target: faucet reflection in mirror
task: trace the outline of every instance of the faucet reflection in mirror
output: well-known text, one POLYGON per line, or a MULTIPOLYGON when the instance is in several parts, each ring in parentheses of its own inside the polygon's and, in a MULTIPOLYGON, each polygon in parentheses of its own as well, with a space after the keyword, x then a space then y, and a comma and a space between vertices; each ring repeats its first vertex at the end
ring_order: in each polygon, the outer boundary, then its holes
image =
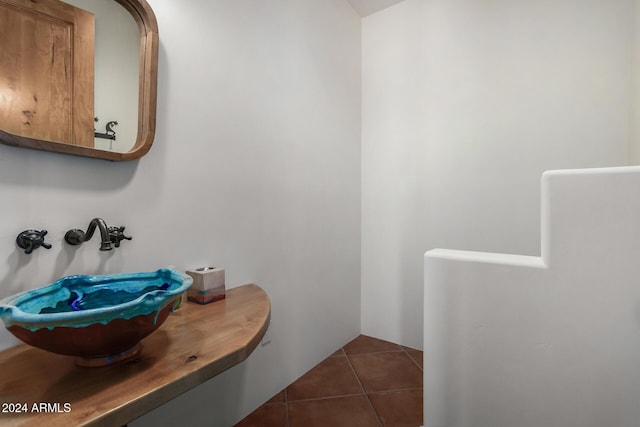
MULTIPOLYGON (((112 126, 114 126, 118 125, 118 121, 108 121, 105 126, 105 132, 97 132, 94 128, 94 137, 96 138, 107 139, 115 141, 116 139, 116 133, 112 126)), ((97 123, 99 120, 96 116, 93 120, 97 123)))

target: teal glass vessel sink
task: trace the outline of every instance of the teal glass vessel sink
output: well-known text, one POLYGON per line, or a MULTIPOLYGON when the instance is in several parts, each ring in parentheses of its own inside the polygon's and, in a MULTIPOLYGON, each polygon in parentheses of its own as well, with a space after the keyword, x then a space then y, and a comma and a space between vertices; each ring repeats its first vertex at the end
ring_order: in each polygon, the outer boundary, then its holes
POLYGON ((20 293, 0 301, 0 316, 11 333, 27 344, 55 353, 76 357, 76 364, 83 366, 102 366, 130 358, 138 354, 141 348, 140 340, 152 333, 164 322, 181 296, 192 284, 192 278, 184 273, 169 269, 161 269, 156 271, 96 276, 81 275, 67 276, 41 288, 20 293))

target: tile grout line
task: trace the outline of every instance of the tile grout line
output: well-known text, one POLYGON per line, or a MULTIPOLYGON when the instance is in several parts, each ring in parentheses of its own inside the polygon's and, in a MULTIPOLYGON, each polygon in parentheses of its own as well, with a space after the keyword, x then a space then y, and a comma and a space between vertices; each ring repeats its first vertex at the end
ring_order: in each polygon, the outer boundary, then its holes
POLYGON ((346 362, 347 360, 348 365, 357 381, 361 389, 362 394, 363 394, 367 395, 363 385, 349 358, 345 351, 346 362))
POLYGON ((366 394, 370 395, 381 395, 394 393, 399 392, 412 391, 423 390, 423 387, 409 387, 407 388, 401 388, 397 389, 385 390, 373 391, 366 394))
MULTIPOLYGON (((404 353, 408 356, 411 361, 419 368, 422 373, 423 371, 423 369, 413 357, 411 356, 407 350, 403 348, 404 353)), ((412 350, 415 351, 420 351, 418 350, 412 350)))
MULTIPOLYGON (((411 391, 422 390, 424 387, 406 387, 408 388, 403 388, 386 390, 382 390, 367 392, 349 394, 339 395, 324 396, 318 397, 306 398, 287 401, 287 406, 289 402, 293 403, 304 402, 308 402, 322 400, 328 400, 341 398, 348 397, 354 397, 368 395, 380 395, 389 394, 397 392, 411 391)), ((269 405, 276 405, 277 403, 272 403, 269 405)))
POLYGON ((391 353, 396 353, 405 352, 405 350, 401 348, 402 349, 396 350, 387 350, 373 351, 367 352, 345 353, 346 356, 353 355, 351 356, 356 356, 366 354, 372 354, 391 353))
POLYGON ((345 350, 345 355, 348 363, 361 388, 366 399, 376 418, 379 427, 383 426, 382 422, 370 399, 368 394, 365 389, 355 369, 352 364, 350 359, 345 350))
POLYGON ((332 399, 348 397, 361 396, 365 395, 367 393, 362 392, 362 393, 347 394, 341 395, 336 395, 326 396, 307 398, 294 400, 290 401, 293 403, 302 402, 316 401, 321 400, 328 400, 332 399))
POLYGON ((285 409, 286 421, 286 426, 284 427, 290 427, 289 410, 289 402, 288 398, 287 387, 284 388, 285 409))

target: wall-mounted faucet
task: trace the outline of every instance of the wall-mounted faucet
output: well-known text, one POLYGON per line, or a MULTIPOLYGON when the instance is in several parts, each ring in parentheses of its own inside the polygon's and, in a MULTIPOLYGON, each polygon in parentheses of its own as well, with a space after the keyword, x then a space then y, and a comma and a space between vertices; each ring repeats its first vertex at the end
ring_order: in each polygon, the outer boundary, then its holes
POLYGON ((90 222, 86 232, 78 229, 72 229, 66 232, 64 239, 67 243, 73 245, 78 245, 91 239, 97 227, 101 237, 100 251, 106 251, 113 249, 112 243, 116 247, 120 247, 120 241, 124 239, 131 240, 131 237, 123 235, 124 227, 108 227, 105 221, 101 218, 94 218, 90 222))

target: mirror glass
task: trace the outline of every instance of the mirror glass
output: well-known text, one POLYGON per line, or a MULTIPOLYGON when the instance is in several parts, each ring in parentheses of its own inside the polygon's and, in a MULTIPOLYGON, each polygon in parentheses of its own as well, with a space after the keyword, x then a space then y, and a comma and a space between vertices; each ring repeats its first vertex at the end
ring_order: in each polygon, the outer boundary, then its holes
POLYGON ((0 0, 0 86, 0 143, 22 147, 111 160, 131 160, 139 158, 150 149, 155 133, 158 39, 157 24, 152 10, 145 0, 15 0, 0 0))
POLYGON ((140 48, 139 44, 140 32, 137 23, 124 7, 112 0, 65 0, 65 2, 94 14, 95 26, 94 56, 95 60, 94 77, 94 103, 95 131, 99 134, 105 134, 107 123, 116 121, 117 125, 110 126, 116 139, 96 137, 94 141, 94 148, 104 150, 126 153, 132 149, 136 141, 138 121, 138 83, 140 48))

